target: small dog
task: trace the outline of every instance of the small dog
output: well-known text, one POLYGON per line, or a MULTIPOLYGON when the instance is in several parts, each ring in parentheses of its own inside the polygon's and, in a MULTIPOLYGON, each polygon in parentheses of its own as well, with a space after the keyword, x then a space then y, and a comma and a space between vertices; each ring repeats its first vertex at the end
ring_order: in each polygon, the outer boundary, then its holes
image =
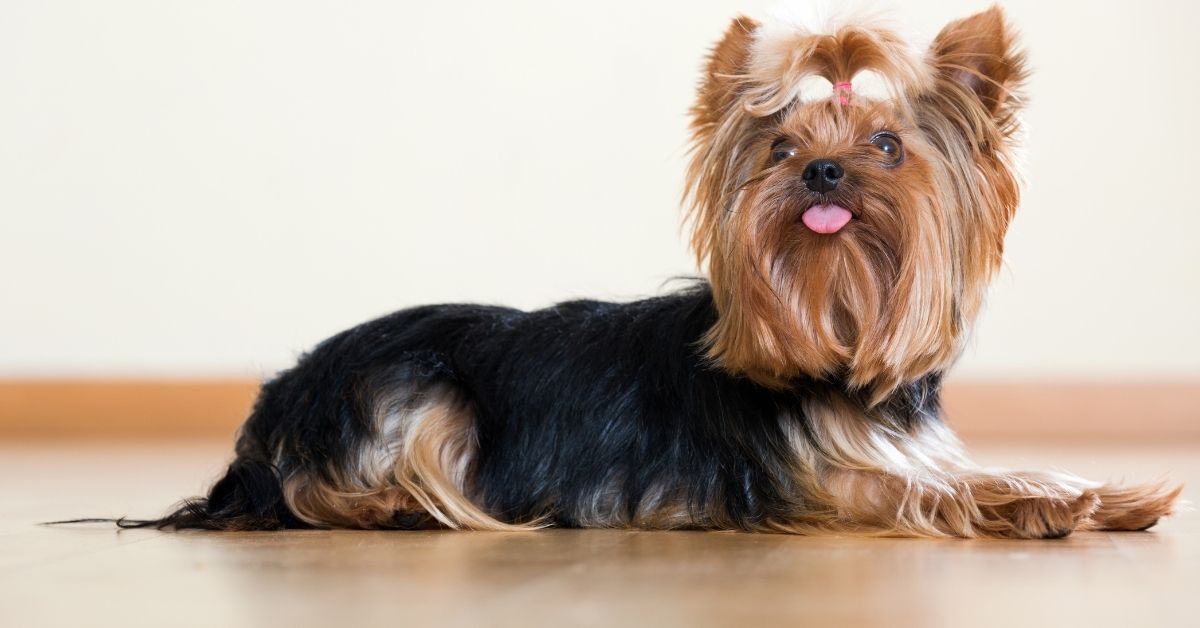
POLYGON ((710 278, 674 294, 630 303, 568 302, 535 312, 471 305, 425 306, 398 312, 333 336, 265 385, 237 440, 236 459, 206 498, 186 502, 163 519, 121 522, 126 526, 245 530, 319 527, 519 530, 550 526, 972 537, 1057 538, 1079 529, 1143 530, 1170 513, 1181 489, 1160 485, 1117 487, 1062 474, 987 470, 970 462, 940 414, 938 397, 942 376, 960 354, 1000 260, 1005 233, 1020 198, 1014 163, 1025 62, 1001 10, 995 8, 947 25, 927 49, 914 49, 887 26, 856 21, 823 31, 736 18, 709 57, 693 113, 694 150, 688 174, 692 246, 710 278))

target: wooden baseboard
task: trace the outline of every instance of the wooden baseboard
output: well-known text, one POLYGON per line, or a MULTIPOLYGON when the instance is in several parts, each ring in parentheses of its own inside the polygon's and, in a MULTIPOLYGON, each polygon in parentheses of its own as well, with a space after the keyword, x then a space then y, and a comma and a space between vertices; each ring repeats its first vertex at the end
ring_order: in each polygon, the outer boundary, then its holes
MULTIPOLYGON (((1014 382, 951 382, 945 392, 945 406, 951 423, 966 440, 1081 440, 1200 441, 1200 381, 1162 382, 1095 382, 1087 383, 1018 381, 1014 382)), ((0 380, 0 438, 231 438, 251 407, 259 382, 247 379, 218 380, 0 380)))
POLYGON ((0 381, 0 437, 93 438, 176 438, 231 438, 248 413, 257 393, 259 383, 251 379, 228 379, 224 380, 66 380, 0 381))
POLYGON ((1046 382, 1013 381, 1009 382, 950 382, 946 388, 943 403, 949 422, 967 440, 1042 440, 1062 442, 1091 440, 1167 442, 1181 440, 1200 441, 1200 381, 1149 382, 1144 381, 1076 382, 1046 382))

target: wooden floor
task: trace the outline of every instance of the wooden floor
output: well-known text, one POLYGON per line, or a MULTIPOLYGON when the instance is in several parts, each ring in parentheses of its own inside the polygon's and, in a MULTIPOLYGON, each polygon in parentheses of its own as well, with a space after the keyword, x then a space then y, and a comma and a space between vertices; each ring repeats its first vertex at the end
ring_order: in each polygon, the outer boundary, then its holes
MULTIPOLYGON (((197 492, 222 467, 227 443, 83 446, 0 443, 0 626, 303 626, 668 625, 945 626, 1200 626, 1200 515, 1186 512, 1147 533, 1081 533, 1057 542, 874 540, 690 532, 552 531, 529 533, 377 532, 204 533, 118 532, 105 526, 38 527, 35 521, 91 515, 153 515, 180 496, 197 492)), ((1165 474, 1192 484, 1184 494, 1195 500, 1200 481, 1200 446, 1176 445, 1164 447, 976 447, 979 460, 1009 466, 1062 467, 1099 478, 1149 479, 1165 474)))

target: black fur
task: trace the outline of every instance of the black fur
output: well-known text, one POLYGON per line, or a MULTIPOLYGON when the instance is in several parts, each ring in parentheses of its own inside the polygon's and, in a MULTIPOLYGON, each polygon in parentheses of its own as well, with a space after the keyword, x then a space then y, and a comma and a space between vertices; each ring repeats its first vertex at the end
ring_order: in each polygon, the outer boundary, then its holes
MULTIPOLYGON (((137 526, 225 529, 274 529, 306 526, 285 507, 279 480, 298 470, 320 474, 372 437, 371 406, 382 390, 400 383, 411 385, 448 384, 460 390, 473 406, 480 441, 471 496, 496 518, 521 523, 546 514, 558 526, 577 526, 595 491, 614 482, 620 487, 616 516, 631 520, 643 498, 657 486, 685 495, 694 526, 748 529, 803 508, 801 493, 793 485, 792 454, 779 423, 788 414, 807 429, 799 404, 805 396, 848 393, 840 381, 797 380, 789 391, 770 390, 717 369, 703 357, 702 337, 717 317, 707 283, 674 294, 630 303, 574 301, 531 312, 475 305, 440 305, 404 310, 345 331, 320 344, 293 367, 266 384, 237 442, 237 459, 205 499, 191 501, 163 519, 126 523, 137 526)), ((938 375, 901 389, 887 404, 908 421, 937 416, 938 375)))

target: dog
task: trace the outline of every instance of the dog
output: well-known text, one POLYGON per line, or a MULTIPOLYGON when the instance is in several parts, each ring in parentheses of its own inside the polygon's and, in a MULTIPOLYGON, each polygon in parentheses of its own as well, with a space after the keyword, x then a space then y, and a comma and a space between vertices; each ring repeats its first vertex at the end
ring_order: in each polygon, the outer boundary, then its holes
POLYGON ((265 385, 236 441, 236 458, 206 497, 188 500, 160 519, 119 521, 125 527, 232 530, 315 528, 525 530, 551 526, 944 537, 1060 538, 1076 530, 1144 530, 1171 512, 1181 489, 1163 484, 1120 487, 1060 473, 998 471, 973 464, 944 420, 938 403, 942 377, 960 355, 1002 256, 1005 233, 1020 200, 1020 181, 1015 165, 1026 62, 1003 11, 996 7, 947 25, 928 46, 913 46, 886 24, 860 19, 824 29, 738 17, 708 57, 692 114, 693 145, 685 195, 693 249, 708 277, 666 296, 625 303, 574 301, 531 312, 476 305, 435 305, 403 310, 331 337, 265 385))

